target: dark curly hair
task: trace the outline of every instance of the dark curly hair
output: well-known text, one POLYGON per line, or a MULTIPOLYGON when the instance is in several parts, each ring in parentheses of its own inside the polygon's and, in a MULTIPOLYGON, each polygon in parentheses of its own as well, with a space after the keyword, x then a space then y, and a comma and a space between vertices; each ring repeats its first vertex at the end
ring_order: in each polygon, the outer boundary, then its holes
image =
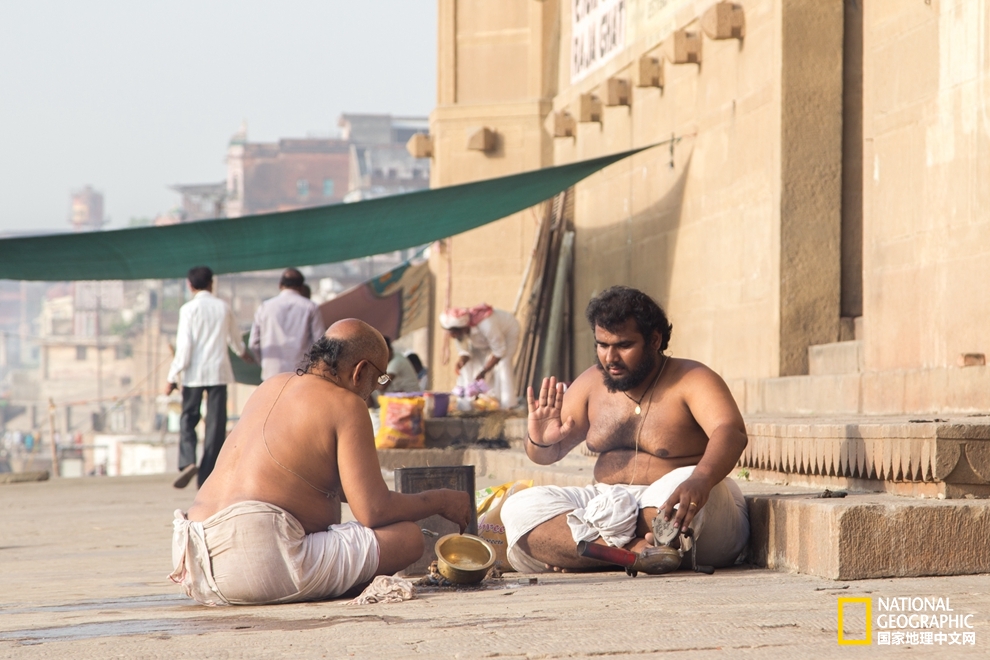
POLYGON ((586 310, 586 317, 593 331, 597 325, 610 332, 616 332, 629 318, 633 318, 641 334, 647 342, 655 330, 661 337, 660 351, 666 350, 672 333, 672 326, 662 308, 648 295, 634 288, 618 285, 608 288, 590 301, 586 310))
POLYGON ((329 338, 324 336, 315 342, 305 355, 297 371, 299 375, 309 372, 315 368, 318 364, 322 364, 329 368, 331 374, 337 375, 338 368, 347 351, 344 341, 334 338, 329 338))

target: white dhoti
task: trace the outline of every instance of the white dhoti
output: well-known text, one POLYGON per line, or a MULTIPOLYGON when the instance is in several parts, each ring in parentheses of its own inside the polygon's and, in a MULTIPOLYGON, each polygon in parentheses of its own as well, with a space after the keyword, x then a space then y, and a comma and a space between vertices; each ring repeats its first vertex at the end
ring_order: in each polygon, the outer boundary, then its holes
MULTIPOLYGON (((518 546, 519 539, 536 527, 561 514, 568 514, 567 522, 576 543, 601 538, 611 546, 622 547, 634 538, 640 509, 652 507, 660 508, 678 486, 693 473, 695 466, 686 466, 672 471, 650 485, 636 486, 597 484, 581 487, 540 486, 522 490, 506 500, 502 507, 501 516, 507 535, 507 559, 516 570, 523 573, 547 572, 545 564, 533 558, 518 546)), ((748 509, 742 493, 733 481, 725 479, 713 488, 706 503, 696 514, 691 523, 698 564, 722 567, 733 565, 746 547, 749 535, 748 509)))
POLYGON ((380 550, 374 531, 355 522, 333 525, 325 532, 306 534, 298 520, 281 508, 264 502, 248 501, 232 505, 201 522, 189 521, 181 511, 175 511, 172 552, 174 571, 169 577, 183 586, 185 593, 196 601, 208 605, 231 604, 274 604, 324 599, 339 596, 354 586, 372 580, 378 567, 380 550))

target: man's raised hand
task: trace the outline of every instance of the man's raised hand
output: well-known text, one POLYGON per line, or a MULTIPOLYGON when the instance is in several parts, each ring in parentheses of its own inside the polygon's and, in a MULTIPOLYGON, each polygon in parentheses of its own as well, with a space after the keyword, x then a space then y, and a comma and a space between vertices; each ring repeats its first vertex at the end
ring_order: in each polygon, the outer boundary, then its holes
POLYGON ((551 445, 559 443, 568 436, 574 425, 574 419, 569 417, 565 422, 561 423, 561 414, 564 396, 564 383, 558 383, 555 377, 543 378, 538 399, 534 397, 534 391, 532 387, 528 388, 527 394, 529 415, 528 416, 528 428, 529 436, 533 443, 539 445, 551 445))

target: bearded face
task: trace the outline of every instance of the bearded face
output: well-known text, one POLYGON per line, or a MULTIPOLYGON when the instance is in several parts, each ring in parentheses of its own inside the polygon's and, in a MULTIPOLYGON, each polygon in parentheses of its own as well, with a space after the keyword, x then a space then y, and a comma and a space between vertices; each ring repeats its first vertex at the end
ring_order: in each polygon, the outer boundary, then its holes
POLYGON ((634 389, 643 383, 659 362, 658 354, 646 351, 636 365, 630 367, 625 364, 621 357, 611 362, 604 364, 599 360, 597 365, 602 374, 604 384, 610 393, 621 392, 627 392, 634 389), (616 371, 620 371, 622 375, 612 376, 616 371))
POLYGON ((634 389, 643 383, 658 364, 659 356, 655 346, 650 345, 640 333, 634 320, 630 318, 622 325, 610 331, 598 326, 594 327, 598 361, 597 366, 603 376, 603 381, 609 392, 626 392, 634 389))

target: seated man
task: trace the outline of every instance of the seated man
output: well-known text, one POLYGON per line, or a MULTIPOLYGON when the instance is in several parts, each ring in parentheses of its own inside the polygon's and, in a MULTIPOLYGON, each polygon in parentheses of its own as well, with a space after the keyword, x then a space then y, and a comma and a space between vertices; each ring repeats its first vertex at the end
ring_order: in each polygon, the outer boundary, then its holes
POLYGON ((318 600, 337 596, 380 575, 395 573, 421 558, 424 538, 416 521, 437 514, 465 528, 470 520, 472 503, 467 493, 444 489, 404 495, 389 490, 383 480, 365 402, 374 388, 386 384, 387 347, 380 333, 361 321, 349 319, 334 323, 308 353, 308 367, 297 374, 283 373, 266 380, 247 401, 241 418, 222 448, 214 471, 201 488, 187 515, 177 510, 173 538, 173 581, 181 583, 189 596, 204 604, 262 604, 318 600), (341 523, 341 501, 347 501, 357 522, 341 523))
POLYGON ((585 487, 534 487, 515 494, 504 503, 501 516, 506 529, 509 563, 521 572, 602 568, 603 563, 576 554, 577 542, 584 541, 620 547, 638 554, 654 542, 654 520, 667 533, 692 529, 698 564, 720 567, 732 565, 746 545, 749 533, 747 506, 737 485, 727 478, 748 442, 743 420, 722 378, 699 362, 665 356, 672 329, 662 309, 646 293, 616 285, 590 301, 585 314, 595 334, 598 364, 582 373, 567 391, 554 378, 544 379, 537 400, 530 387, 527 454, 536 464, 549 465, 561 459, 581 442, 599 455, 594 470, 595 484, 585 487))

